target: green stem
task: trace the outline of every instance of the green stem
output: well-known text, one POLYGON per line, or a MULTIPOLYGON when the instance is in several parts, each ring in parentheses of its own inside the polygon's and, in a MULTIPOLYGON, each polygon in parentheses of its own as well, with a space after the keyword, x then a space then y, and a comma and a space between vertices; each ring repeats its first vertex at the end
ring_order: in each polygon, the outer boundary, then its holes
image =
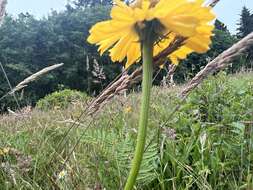
POLYGON ((140 168, 143 155, 145 146, 145 142, 147 131, 148 118, 149 114, 150 95, 152 84, 153 66, 152 61, 153 63, 153 44, 152 40, 147 40, 143 42, 142 47, 143 69, 142 93, 141 105, 141 109, 139 123, 137 141, 134 157, 132 161, 131 169, 124 189, 127 190, 132 190, 135 184, 140 168))

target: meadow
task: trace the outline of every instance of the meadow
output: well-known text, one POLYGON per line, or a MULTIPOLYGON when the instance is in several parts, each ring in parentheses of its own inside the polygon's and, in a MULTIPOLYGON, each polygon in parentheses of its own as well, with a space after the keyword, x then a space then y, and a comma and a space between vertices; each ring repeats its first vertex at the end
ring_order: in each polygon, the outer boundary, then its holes
POLYGON ((22 13, 16 16, 6 13, 7 0, 0 0, 0 69, 2 73, 0 79, 0 190, 115 190, 119 189, 130 190, 253 190, 253 48, 253 15, 251 10, 244 6, 241 11, 236 34, 232 34, 212 9, 221 1, 187 0, 146 0, 127 1, 115 0, 68 0, 63 11, 51 11, 46 17, 38 18, 29 13, 22 13))
MULTIPOLYGON (((148 134, 145 151, 140 173, 137 180, 136 189, 151 190, 212 189, 216 190, 235 189, 253 190, 253 73, 242 73, 231 75, 222 72, 207 79, 184 100, 177 96, 184 85, 171 87, 152 87, 151 110, 149 119, 148 134), (181 106, 175 111, 177 104, 181 106)), ((39 105, 27 113, 19 114, 0 115, 0 189, 64 189, 68 190, 73 189, 122 189, 128 173, 131 159, 133 155, 136 136, 140 101, 140 93, 133 91, 126 95, 116 96, 92 117, 81 113, 86 109, 89 99, 85 102, 82 96, 75 96, 66 107, 56 106, 49 109, 39 105)))

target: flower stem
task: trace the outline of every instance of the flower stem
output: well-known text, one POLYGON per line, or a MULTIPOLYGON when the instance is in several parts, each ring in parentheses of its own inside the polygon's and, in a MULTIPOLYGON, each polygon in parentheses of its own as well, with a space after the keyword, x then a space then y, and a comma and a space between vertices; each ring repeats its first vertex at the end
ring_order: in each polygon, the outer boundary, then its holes
POLYGON ((143 155, 144 154, 145 142, 147 131, 148 118, 149 114, 150 95, 152 84, 153 66, 152 61, 153 63, 153 44, 152 40, 146 39, 142 44, 142 48, 143 70, 142 92, 141 106, 141 109, 139 123, 137 139, 137 143, 136 145, 134 157, 132 161, 131 169, 125 186, 124 190, 132 190, 135 184, 140 168, 143 155))

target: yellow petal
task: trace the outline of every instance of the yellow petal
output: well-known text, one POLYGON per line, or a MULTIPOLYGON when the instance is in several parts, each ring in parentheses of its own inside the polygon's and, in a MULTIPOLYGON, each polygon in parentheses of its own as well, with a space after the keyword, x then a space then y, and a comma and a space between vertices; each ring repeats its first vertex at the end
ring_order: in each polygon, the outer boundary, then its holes
POLYGON ((91 43, 99 46, 100 53, 103 54, 106 50, 110 49, 110 54, 112 61, 124 61, 127 57, 126 67, 128 67, 135 62, 138 61, 141 55, 139 38, 137 31, 135 30, 138 23, 143 24, 144 21, 150 21, 155 19, 163 25, 164 29, 163 34, 169 34, 169 36, 161 41, 157 42, 154 48, 154 55, 158 55, 162 51, 169 46, 176 36, 182 36, 187 38, 185 44, 177 50, 173 52, 168 56, 174 64, 178 64, 179 60, 184 59, 193 51, 200 53, 206 52, 209 48, 211 41, 212 31, 214 27, 211 22, 215 17, 210 7, 203 6, 204 0, 160 0, 157 4, 150 0, 141 0, 134 6, 128 6, 122 1, 118 0, 114 0, 115 5, 113 7, 111 11, 111 16, 112 20, 100 22, 93 26, 90 31, 90 35, 87 40, 91 43))
POLYGON ((209 46, 211 42, 211 39, 209 37, 197 36, 195 37, 189 38, 186 43, 186 46, 190 48, 196 52, 201 53, 205 53, 208 49, 209 51, 209 46))
POLYGON ((138 42, 139 38, 136 32, 132 29, 133 30, 128 31, 125 36, 122 37, 117 43, 110 51, 110 54, 112 61, 123 61, 123 59, 127 56, 127 52, 128 50, 132 45, 134 43, 138 42))
POLYGON ((136 42, 134 44, 133 42, 127 53, 127 61, 125 65, 125 68, 127 68, 139 60, 141 56, 141 52, 140 43, 136 42))
POLYGON ((174 17, 163 19, 160 20, 162 24, 168 28, 170 30, 180 35, 187 37, 192 36, 196 33, 196 29, 198 24, 198 20, 194 17, 190 16, 174 16, 174 17))

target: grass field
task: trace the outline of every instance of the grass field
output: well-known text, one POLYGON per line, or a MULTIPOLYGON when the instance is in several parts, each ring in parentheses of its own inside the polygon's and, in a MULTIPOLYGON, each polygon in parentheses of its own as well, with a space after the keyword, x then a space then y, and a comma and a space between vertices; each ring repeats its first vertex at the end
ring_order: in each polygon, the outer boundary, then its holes
MULTIPOLYGON (((223 190, 238 189, 253 190, 253 73, 243 73, 231 76, 222 73, 208 79, 184 101, 176 96, 182 87, 178 86, 169 88, 154 87, 152 91, 151 112, 147 143, 143 161, 136 188, 141 189, 169 190, 206 189, 223 190), (172 114, 173 110, 178 104, 182 105, 176 113, 172 114)), ((127 97, 116 97, 98 113, 91 117, 84 115, 78 120, 79 116, 85 108, 83 104, 76 102, 64 110, 57 108, 47 111, 42 111, 36 108, 30 113, 26 115, 4 115, 0 117, 0 189, 39 189, 43 190, 50 189, 93 189, 97 190, 104 189, 110 190, 122 188, 125 182, 134 148, 139 111, 139 104, 140 100, 139 93, 132 92, 127 97)))

